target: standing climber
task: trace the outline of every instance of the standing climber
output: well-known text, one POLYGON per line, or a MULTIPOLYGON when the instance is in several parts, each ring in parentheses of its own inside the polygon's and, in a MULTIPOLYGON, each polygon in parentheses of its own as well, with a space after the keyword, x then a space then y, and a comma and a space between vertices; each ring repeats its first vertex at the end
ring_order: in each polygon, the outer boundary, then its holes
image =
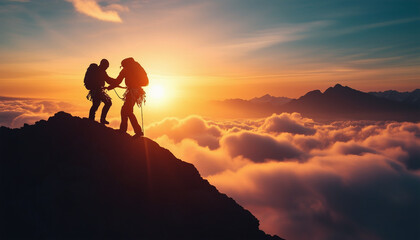
POLYGON ((127 132, 128 123, 128 119, 129 119, 133 128, 135 133, 135 137, 144 136, 143 132, 133 112, 133 108, 136 103, 140 105, 143 103, 145 95, 145 91, 141 88, 148 85, 149 81, 147 74, 141 65, 137 62, 131 57, 125 59, 120 63, 123 68, 116 79, 114 83, 107 88, 110 90, 116 87, 125 79, 125 83, 128 88, 124 94, 124 103, 121 110, 121 117, 120 132, 127 132))
POLYGON ((113 78, 109 77, 106 71, 109 66, 108 60, 102 59, 99 66, 94 63, 90 64, 86 72, 84 80, 85 87, 89 90, 89 94, 87 96, 88 100, 92 101, 92 106, 89 113, 89 119, 95 120, 95 116, 96 112, 99 107, 101 102, 105 103, 104 104, 101 115, 100 123, 104 124, 108 124, 110 123, 106 120, 106 116, 112 104, 110 96, 106 93, 104 89, 105 83, 111 84, 114 80, 113 78))

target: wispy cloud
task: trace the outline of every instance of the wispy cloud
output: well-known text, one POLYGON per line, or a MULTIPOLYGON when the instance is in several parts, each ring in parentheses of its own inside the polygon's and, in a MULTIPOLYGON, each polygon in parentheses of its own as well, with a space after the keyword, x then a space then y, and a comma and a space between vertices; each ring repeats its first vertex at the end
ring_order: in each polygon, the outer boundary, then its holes
POLYGON ((76 10, 77 11, 88 16, 104 21, 115 22, 121 23, 122 21, 121 16, 120 18, 119 12, 126 11, 128 11, 128 8, 119 4, 111 4, 105 7, 100 6, 97 1, 98 0, 66 0, 72 3, 76 10))
POLYGON ((361 31, 369 30, 377 28, 386 27, 397 25, 414 22, 419 21, 420 21, 420 17, 416 17, 414 18, 408 18, 395 20, 387 21, 380 22, 362 25, 358 26, 354 26, 349 28, 340 30, 336 32, 336 35, 352 34, 353 33, 361 31))
POLYGON ((274 28, 265 29, 250 33, 247 35, 235 40, 234 44, 228 44, 228 48, 235 49, 243 51, 250 50, 256 50, 262 48, 268 47, 273 45, 302 39, 307 37, 308 32, 317 29, 330 25, 330 21, 316 21, 312 22, 300 24, 296 24, 274 28))

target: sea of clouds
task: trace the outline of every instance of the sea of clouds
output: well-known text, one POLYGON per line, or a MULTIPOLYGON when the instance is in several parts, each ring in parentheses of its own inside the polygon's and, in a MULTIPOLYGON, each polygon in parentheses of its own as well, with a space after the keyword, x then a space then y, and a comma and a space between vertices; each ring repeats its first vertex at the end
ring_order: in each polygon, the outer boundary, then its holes
POLYGON ((3 126, 13 128, 17 128, 21 127, 25 124, 32 124, 42 119, 47 119, 55 113, 64 110, 71 112, 73 112, 80 109, 71 103, 55 100, 23 98, 4 97, 0 96, 0 126, 3 126))
POLYGON ((325 124, 315 122, 296 113, 290 114, 284 113, 279 115, 275 114, 264 119, 247 119, 227 121, 211 121, 198 116, 191 116, 183 119, 169 118, 149 126, 146 130, 146 135, 171 151, 180 159, 194 164, 204 178, 252 212, 260 221, 262 229, 271 234, 275 234, 288 239, 420 239, 420 123, 400 122, 342 121, 325 124))
MULTIPOLYGON (((181 119, 175 118, 168 118, 150 125, 146 129, 146 136, 155 140, 162 146, 167 148, 179 158, 195 165, 203 177, 254 214, 260 221, 262 229, 271 234, 275 234, 288 239, 420 239, 420 123, 375 121, 341 121, 329 123, 319 123, 295 113, 282 113, 259 119, 246 119, 223 121, 216 121, 194 116, 181 119)), ((41 119, 46 119, 54 113, 63 109, 78 111, 74 105, 64 102, 49 100, 0 97, 0 126, 20 127, 25 123, 31 124, 41 119)))

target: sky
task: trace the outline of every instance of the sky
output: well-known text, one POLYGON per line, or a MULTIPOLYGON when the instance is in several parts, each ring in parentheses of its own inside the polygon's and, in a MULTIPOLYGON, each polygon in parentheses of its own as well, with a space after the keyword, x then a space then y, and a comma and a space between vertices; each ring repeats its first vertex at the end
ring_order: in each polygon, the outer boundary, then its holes
POLYGON ((115 77, 119 71, 120 61, 126 57, 132 56, 141 63, 151 77, 151 83, 162 86, 176 98, 203 99, 250 98, 268 93, 277 96, 298 97, 313 89, 323 89, 338 83, 365 91, 394 89, 404 91, 416 89, 419 83, 420 21, 420 5, 418 1, 343 1, 331 0, 317 1, 275 0, 255 1, 245 0, 209 1, 164 0, 160 1, 102 0, 47 0, 41 1, 19 0, 1 0, 0 24, 2 32, 0 38, 0 95, 18 97, 50 97, 72 99, 80 98, 85 92, 80 82, 89 63, 97 62, 106 57, 110 62, 109 74, 115 77), (208 93, 202 95, 203 88, 208 93))
MULTIPOLYGON (((88 92, 83 85, 83 78, 89 64, 105 58, 111 63, 107 73, 112 77, 119 75, 121 59, 133 56, 149 74, 150 86, 146 87, 147 101, 144 110, 146 135, 174 153, 176 157, 194 164, 202 176, 221 191, 232 197, 258 218, 264 231, 289 239, 414 239, 419 236, 420 166, 420 123, 377 121, 343 121, 328 123, 318 123, 297 113, 274 114, 263 118, 215 119, 198 114, 210 109, 204 104, 209 101, 236 98, 249 99, 267 94, 295 98, 315 89, 324 90, 338 83, 363 91, 382 91, 386 90, 411 91, 420 87, 420 2, 416 0, 321 0, 317 1, 289 0, 138 0, 0 0, 0 126, 14 127, 44 119, 61 110, 86 118, 91 104, 86 98, 88 92)), ((121 103, 115 92, 110 91, 113 102, 108 118, 111 127, 118 128, 121 103)), ((135 114, 140 118, 140 111, 136 107, 135 114)), ((120 96, 124 90, 117 89, 120 96)))

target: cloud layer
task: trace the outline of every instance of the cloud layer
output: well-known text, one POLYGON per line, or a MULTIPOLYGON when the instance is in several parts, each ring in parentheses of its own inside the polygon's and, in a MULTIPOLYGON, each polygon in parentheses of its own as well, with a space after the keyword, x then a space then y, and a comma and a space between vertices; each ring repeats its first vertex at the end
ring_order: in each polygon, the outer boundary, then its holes
POLYGON ((77 110, 75 106, 66 102, 50 100, 33 99, 23 98, 15 98, 1 97, 0 95, 0 126, 4 126, 14 128, 22 127, 25 123, 32 124, 42 119, 46 119, 56 112, 61 111, 72 111, 77 110))
POLYGON ((264 230, 288 239, 415 239, 420 237, 420 205, 420 141, 420 123, 410 123, 359 121, 345 121, 321 124, 294 114, 273 115, 264 119, 228 121, 210 121, 196 116, 183 119, 169 119, 153 125, 146 132, 150 129, 155 139, 163 146, 169 148, 177 157, 194 164, 203 175, 222 192, 228 194, 258 217, 264 230), (191 127, 196 125, 197 135, 191 127))
POLYGON ((160 122, 154 124, 148 128, 148 135, 152 138, 156 138, 165 134, 176 142, 180 142, 182 140, 187 138, 195 140, 200 146, 207 147, 211 149, 215 149, 219 147, 219 139, 221 136, 221 130, 216 126, 209 126, 204 120, 197 116, 191 116, 181 120, 174 118, 168 118, 160 122))
POLYGON ((99 5, 97 0, 69 0, 67 1, 71 2, 76 10, 77 11, 88 16, 104 21, 115 22, 121 23, 122 21, 121 16, 120 18, 119 12, 126 11, 128 11, 128 8, 123 6, 119 4, 111 4, 106 7, 103 7, 99 5))

